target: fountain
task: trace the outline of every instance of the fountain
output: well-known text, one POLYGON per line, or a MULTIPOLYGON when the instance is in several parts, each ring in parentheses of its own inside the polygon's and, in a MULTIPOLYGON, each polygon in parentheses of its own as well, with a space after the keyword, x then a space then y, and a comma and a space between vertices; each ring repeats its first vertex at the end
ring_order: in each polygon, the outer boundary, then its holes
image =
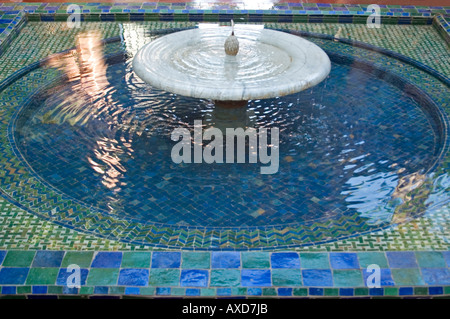
POLYGON ((331 64, 327 54, 316 45, 300 37, 281 32, 248 25, 235 26, 232 21, 231 32, 229 28, 205 27, 173 33, 162 37, 143 46, 136 55, 133 61, 134 72, 144 81, 157 88, 180 95, 197 98, 214 100, 215 105, 228 108, 244 107, 248 100, 263 99, 292 94, 312 87, 324 80, 330 72, 331 64))

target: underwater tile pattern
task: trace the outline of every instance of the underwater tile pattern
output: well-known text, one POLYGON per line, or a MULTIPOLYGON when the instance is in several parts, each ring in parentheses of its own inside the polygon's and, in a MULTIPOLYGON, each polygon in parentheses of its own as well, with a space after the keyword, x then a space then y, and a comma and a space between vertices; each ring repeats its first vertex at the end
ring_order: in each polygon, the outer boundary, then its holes
MULTIPOLYGON (((405 255, 396 255, 392 252, 380 253, 371 257, 381 260, 389 260, 389 265, 381 267, 381 278, 380 287, 374 288, 367 287, 372 283, 369 277, 373 272, 361 266, 368 257, 368 253, 320 253, 274 252, 233 252, 233 259, 242 266, 233 269, 227 268, 217 269, 213 266, 214 252, 202 253, 205 260, 210 260, 210 264, 204 269, 192 268, 192 254, 164 255, 157 252, 141 254, 139 258, 147 267, 128 267, 126 252, 109 253, 100 251, 92 254, 80 268, 80 288, 67 288, 69 277, 74 271, 57 265, 40 266, 40 259, 46 251, 35 251, 31 266, 23 267, 19 259, 16 263, 1 264, 0 273, 0 289, 2 295, 50 295, 55 294, 78 295, 90 294, 109 295, 174 296, 234 296, 291 297, 334 296, 346 297, 367 296, 401 296, 438 295, 442 296, 450 294, 450 275, 448 267, 440 263, 423 267, 419 266, 425 252, 401 252, 405 255), (261 259, 270 260, 270 263, 260 270, 243 262, 244 258, 248 260, 261 259), (312 260, 319 257, 330 261, 317 268, 310 268, 311 264, 304 266, 299 260, 312 260), (171 258, 180 259, 177 267, 167 268, 148 267, 149 263, 164 264, 171 258), (110 267, 100 269, 95 266, 100 259, 110 267), (406 268, 400 264, 403 256, 407 256, 408 264, 406 268), (281 260, 287 263, 288 267, 280 267, 281 260), (342 260, 347 267, 342 267, 342 260)), ((443 260, 445 252, 433 251, 433 255, 436 260, 443 260)), ((73 258, 74 251, 65 251, 62 256, 64 260, 73 258)), ((18 253, 26 253, 30 251, 9 251, 5 254, 8 258, 18 253)))

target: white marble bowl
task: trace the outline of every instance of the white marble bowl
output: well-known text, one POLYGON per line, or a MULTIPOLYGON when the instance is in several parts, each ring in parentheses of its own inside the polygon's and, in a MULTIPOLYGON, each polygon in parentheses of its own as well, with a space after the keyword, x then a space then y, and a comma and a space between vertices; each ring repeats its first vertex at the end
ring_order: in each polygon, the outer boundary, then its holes
POLYGON ((235 34, 240 44, 239 53, 235 56, 225 55, 224 42, 231 32, 231 27, 201 28, 177 32, 159 38, 143 46, 134 57, 133 64, 134 71, 142 80, 159 89, 186 96, 223 101, 234 101, 269 98, 291 94, 311 87, 321 82, 330 72, 331 64, 327 54, 316 45, 300 37, 286 33, 267 29, 256 29, 243 25, 235 27, 235 34))

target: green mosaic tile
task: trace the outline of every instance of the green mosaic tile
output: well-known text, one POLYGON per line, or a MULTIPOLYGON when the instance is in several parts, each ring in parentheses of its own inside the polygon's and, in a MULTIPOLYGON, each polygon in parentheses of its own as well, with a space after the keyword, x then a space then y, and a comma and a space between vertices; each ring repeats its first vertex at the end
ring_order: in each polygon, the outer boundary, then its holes
POLYGON ((392 269, 391 271, 393 280, 397 286, 415 286, 424 285, 419 269, 392 269))
POLYGON ((88 275, 87 280, 87 285, 100 286, 110 286, 117 285, 118 277, 119 273, 119 269, 107 268, 91 268, 88 275))
POLYGON ((210 253, 206 252, 183 252, 182 255, 182 268, 187 269, 206 269, 210 268, 210 253))
POLYGON ((324 291, 324 296, 330 297, 333 296, 338 296, 339 294, 339 289, 335 288, 325 288, 324 291))
POLYGON ((420 268, 444 268, 446 267, 446 263, 443 256, 441 252, 416 252, 415 255, 420 268))
POLYGON ((17 294, 28 294, 32 292, 32 290, 31 286, 17 286, 17 294))
POLYGON ((94 252, 85 252, 73 251, 69 251, 65 254, 61 267, 65 268, 72 264, 78 265, 81 268, 85 268, 90 267, 92 259, 94 252))
POLYGON ((185 295, 186 291, 186 289, 184 288, 172 288, 171 291, 171 295, 174 296, 181 296, 185 295))
POLYGON ((329 269, 330 267, 329 259, 328 254, 324 253, 300 253, 300 264, 301 268, 308 269, 329 269))
POLYGON ((384 295, 387 296, 398 296, 399 289, 394 287, 385 287, 384 290, 384 295))
POLYGON ((63 287, 61 286, 48 286, 47 294, 62 294, 63 292, 63 287))
POLYGON ((355 288, 354 293, 355 296, 367 296, 369 292, 368 288, 355 288))
POLYGON ((93 294, 94 290, 94 287, 88 286, 81 286, 80 288, 80 292, 78 293, 83 294, 84 294, 88 295, 93 294))
POLYGON ((232 289, 231 295, 232 294, 234 296, 243 296, 247 294, 247 288, 239 287, 235 287, 233 288, 232 289))
POLYGON ((27 285, 53 285, 55 284, 59 269, 57 268, 30 268, 30 269, 26 282, 27 285))
POLYGON ((306 288, 294 288, 293 291, 293 296, 297 296, 298 297, 303 296, 307 296, 308 294, 308 289, 306 288))
POLYGON ((154 287, 141 287, 140 290, 141 295, 154 295, 156 291, 156 288, 154 287))
POLYGON ((267 252, 243 252, 241 253, 242 263, 242 267, 245 268, 249 268, 253 269, 260 268, 270 268, 270 254, 267 252))
POLYGON ((302 282, 301 273, 299 269, 272 269, 272 282, 273 286, 286 287, 297 286, 301 286, 302 282))
POLYGON ((428 288, 426 287, 415 287, 414 290, 414 295, 428 295, 428 288))
POLYGON ((237 269, 213 269, 211 270, 210 279, 210 286, 213 287, 235 287, 240 285, 240 271, 237 269))
POLYGON ((109 288, 109 294, 112 295, 121 295, 125 293, 125 287, 121 287, 113 286, 109 288))
POLYGON ((364 286, 364 284, 361 271, 359 270, 333 270, 333 275, 334 285, 337 287, 359 287, 364 286))
POLYGON ((31 264, 35 255, 35 251, 17 251, 9 250, 2 265, 4 267, 29 267, 31 264))
POLYGON ((180 277, 180 270, 178 269, 151 269, 150 272, 149 282, 148 286, 162 286, 166 287, 173 286, 177 286, 179 285, 180 277))
POLYGON ((149 268, 150 266, 151 257, 151 253, 149 252, 124 252, 123 255, 121 268, 149 268))
POLYGON ((274 288, 263 288, 262 291, 262 295, 265 296, 277 296, 278 294, 276 289, 274 288))
POLYGON ((389 268, 388 266, 387 259, 384 253, 380 252, 359 252, 358 255, 359 263, 361 268, 366 268, 370 265, 375 264, 379 266, 381 268, 389 268))
POLYGON ((200 295, 204 297, 215 296, 216 294, 216 290, 212 288, 202 288, 200 292, 200 295))

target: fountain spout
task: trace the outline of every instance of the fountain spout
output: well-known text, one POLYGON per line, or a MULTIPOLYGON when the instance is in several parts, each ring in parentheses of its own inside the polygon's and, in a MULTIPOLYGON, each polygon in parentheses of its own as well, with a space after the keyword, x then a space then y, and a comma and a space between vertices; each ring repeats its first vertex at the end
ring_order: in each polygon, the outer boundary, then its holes
POLYGON ((239 42, 237 38, 234 34, 234 22, 235 21, 231 20, 232 31, 231 35, 227 38, 224 45, 225 51, 227 55, 236 56, 239 50, 239 42))

